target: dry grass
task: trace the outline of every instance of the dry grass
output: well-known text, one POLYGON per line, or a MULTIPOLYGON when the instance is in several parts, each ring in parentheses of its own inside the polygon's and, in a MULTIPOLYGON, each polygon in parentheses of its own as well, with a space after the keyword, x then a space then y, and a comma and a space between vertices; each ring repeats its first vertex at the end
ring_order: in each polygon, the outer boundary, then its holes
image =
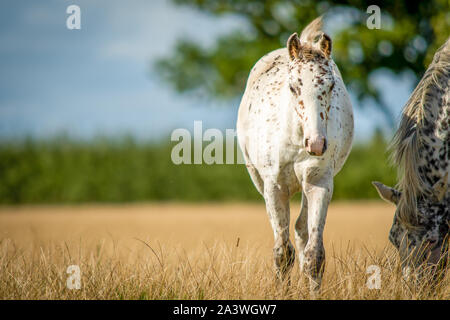
MULTIPOLYGON (((292 272, 290 288, 276 283, 272 261, 272 233, 262 205, 236 204, 192 205, 180 204, 157 204, 151 205, 116 206, 40 207, 0 207, 0 299, 305 299, 310 298, 306 281, 296 265, 292 272), (67 267, 74 264, 79 265, 82 273, 82 287, 79 291, 66 289, 67 267)), ((317 298, 330 299, 449 299, 449 275, 435 288, 424 285, 415 286, 402 280, 396 253, 388 243, 387 236, 392 219, 393 207, 379 202, 334 203, 329 210, 325 235, 327 263, 322 290, 317 298), (378 265, 381 269, 381 290, 367 289, 366 282, 369 276, 366 272, 369 265, 378 265)), ((292 205, 293 223, 299 211, 299 205, 292 205)))

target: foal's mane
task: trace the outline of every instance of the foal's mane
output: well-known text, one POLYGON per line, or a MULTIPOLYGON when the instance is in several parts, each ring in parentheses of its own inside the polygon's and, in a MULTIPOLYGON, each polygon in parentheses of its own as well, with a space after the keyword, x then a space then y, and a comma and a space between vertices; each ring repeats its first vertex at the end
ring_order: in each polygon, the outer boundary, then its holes
POLYGON ((316 35, 323 33, 322 27, 323 29, 323 17, 319 16, 306 26, 301 33, 300 38, 301 43, 307 43, 312 44, 316 35))
POLYGON ((301 60, 307 62, 311 61, 315 61, 326 60, 327 58, 324 52, 325 49, 328 49, 331 53, 331 39, 323 30, 323 16, 319 16, 307 25, 303 30, 300 36, 301 56, 301 60), (324 41, 318 42, 322 37, 329 41, 324 41), (321 44, 326 46, 325 48, 321 48, 321 44))
POLYGON ((435 54, 432 62, 406 104, 403 110, 400 125, 396 133, 390 146, 392 162, 398 167, 399 179, 397 187, 402 193, 398 205, 398 218, 408 226, 413 227, 417 224, 417 212, 416 208, 417 197, 431 193, 419 174, 419 152, 423 140, 425 128, 435 121, 429 119, 430 114, 427 110, 426 105, 430 108, 436 107, 437 99, 429 99, 438 91, 442 91, 442 85, 447 83, 450 76, 450 37, 438 50, 435 54))

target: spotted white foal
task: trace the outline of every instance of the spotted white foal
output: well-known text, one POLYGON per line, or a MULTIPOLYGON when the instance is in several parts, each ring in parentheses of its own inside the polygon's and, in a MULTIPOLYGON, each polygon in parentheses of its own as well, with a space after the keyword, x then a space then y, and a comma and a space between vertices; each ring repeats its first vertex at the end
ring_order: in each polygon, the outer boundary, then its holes
POLYGON ((292 34, 287 43, 287 48, 278 49, 261 58, 251 71, 240 106, 237 124, 238 139, 251 178, 258 191, 264 196, 266 207, 274 234, 274 260, 278 275, 283 280, 291 268, 295 259, 295 252, 289 238, 289 222, 290 218, 289 199, 298 192, 302 192, 302 206, 300 214, 295 225, 295 240, 299 255, 300 268, 310 277, 311 289, 319 289, 324 268, 325 254, 323 243, 323 234, 328 206, 333 192, 333 177, 340 171, 350 151, 353 137, 353 113, 348 94, 338 69, 331 57, 332 42, 329 36, 321 30, 322 22, 319 17, 306 27, 299 38, 296 33, 292 34))

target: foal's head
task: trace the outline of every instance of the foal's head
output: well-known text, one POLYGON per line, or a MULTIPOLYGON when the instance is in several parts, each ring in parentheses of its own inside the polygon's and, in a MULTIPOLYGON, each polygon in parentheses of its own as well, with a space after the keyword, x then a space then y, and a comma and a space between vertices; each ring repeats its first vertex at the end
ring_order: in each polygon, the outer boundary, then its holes
POLYGON ((327 124, 330 107, 330 99, 334 84, 334 79, 331 60, 330 56, 331 52, 332 42, 329 36, 320 31, 310 42, 302 44, 296 32, 289 37, 287 44, 290 59, 289 64, 289 85, 292 97, 291 102, 301 120, 304 139, 304 145, 307 151, 310 155, 319 156, 323 155, 327 148, 327 124))

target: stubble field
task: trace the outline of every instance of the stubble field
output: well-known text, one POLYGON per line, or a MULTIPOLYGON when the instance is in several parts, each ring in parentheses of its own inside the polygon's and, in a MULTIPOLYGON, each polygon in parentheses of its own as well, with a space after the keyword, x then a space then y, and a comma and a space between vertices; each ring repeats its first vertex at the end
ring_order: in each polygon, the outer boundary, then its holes
MULTIPOLYGON (((169 204, 118 205, 40 206, 0 207, 0 299, 311 299, 306 279, 299 271, 297 263, 291 273, 291 285, 280 284, 276 281, 272 258, 273 235, 263 204, 169 204), (81 273, 80 289, 69 289, 66 282, 69 276, 66 269, 71 265, 79 266, 81 273)), ((395 207, 381 202, 340 202, 330 205, 325 232, 326 268, 321 292, 313 298, 326 299, 450 299, 450 278, 448 274, 436 287, 429 287, 426 283, 415 285, 403 280, 395 251, 387 239, 395 207), (376 283, 376 271, 379 270, 379 289, 376 283)), ((293 225, 300 209, 299 203, 291 204, 291 238, 293 241, 293 225)))

